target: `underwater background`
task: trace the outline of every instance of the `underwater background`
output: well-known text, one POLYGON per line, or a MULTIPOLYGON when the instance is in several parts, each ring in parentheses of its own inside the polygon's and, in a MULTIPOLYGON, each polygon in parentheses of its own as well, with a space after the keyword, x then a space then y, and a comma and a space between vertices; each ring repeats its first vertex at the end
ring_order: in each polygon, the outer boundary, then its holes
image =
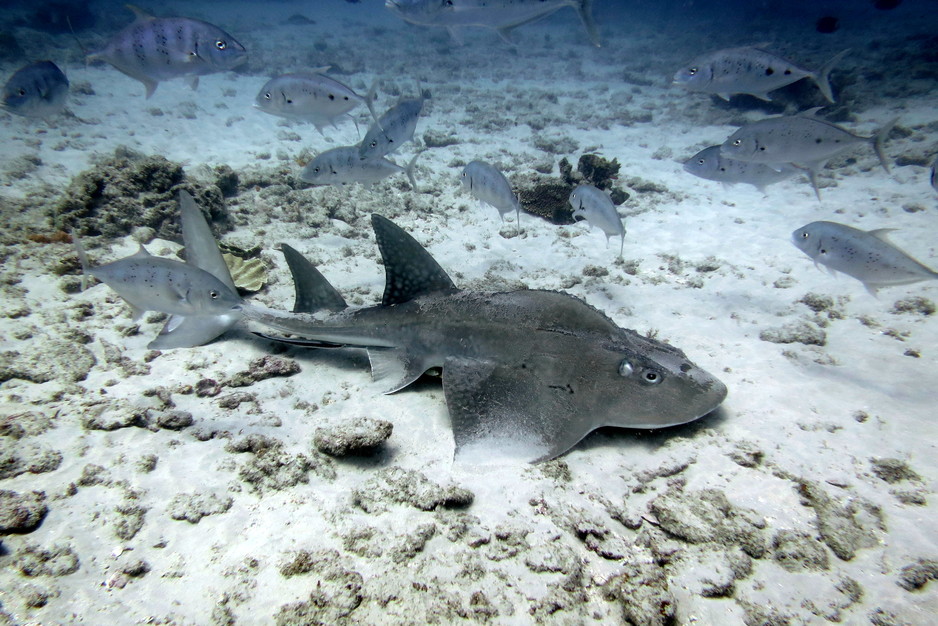
MULTIPOLYGON (((0 623, 328 623, 933 624, 938 613, 938 540, 936 443, 938 208, 938 1, 593 1, 598 47, 572 5, 499 34, 499 22, 457 29, 408 23, 379 0, 140 2, 137 16, 120 2, 3 2, 0 6, 0 74, 5 85, 0 134, 0 623), (719 409, 689 424, 656 430, 601 427, 557 458, 541 463, 457 451, 444 387, 431 375, 392 395, 371 374, 365 352, 287 347, 255 336, 256 326, 240 323, 204 346, 154 349, 168 312, 151 311, 137 318, 115 289, 83 275, 76 238, 94 267, 133 256, 142 244, 156 258, 184 259, 179 192, 190 193, 208 221, 242 298, 260 306, 290 312, 296 291, 279 244, 290 245, 313 263, 353 308, 380 304, 386 283, 370 215, 384 215, 413 236, 462 289, 473 292, 560 291, 581 299, 620 326, 677 347, 729 390, 719 409), (704 170, 698 154, 765 119, 824 120, 780 162, 732 161, 704 170), (342 183, 319 185, 310 166, 331 149, 360 146, 379 117, 406 101, 419 103, 385 164, 353 162, 342 183), (819 221, 859 230, 836 262, 793 244, 792 233, 819 221), (317 101, 299 114, 269 108, 265 93, 296 94, 268 83, 286 74, 342 100, 317 101), (725 91, 678 84, 677 74, 706 67, 711 53, 739 49, 725 91), (512 190, 483 204, 461 175, 476 160, 501 171, 512 190), (574 217, 569 194, 581 184, 600 188, 614 222, 574 217), (768 75, 756 50, 771 53, 800 80, 758 93, 768 75), (125 31, 148 16, 186 19, 159 31, 125 31), (844 145, 820 157, 808 154, 830 141, 844 145)), ((801 125, 756 137, 768 146, 801 125)))

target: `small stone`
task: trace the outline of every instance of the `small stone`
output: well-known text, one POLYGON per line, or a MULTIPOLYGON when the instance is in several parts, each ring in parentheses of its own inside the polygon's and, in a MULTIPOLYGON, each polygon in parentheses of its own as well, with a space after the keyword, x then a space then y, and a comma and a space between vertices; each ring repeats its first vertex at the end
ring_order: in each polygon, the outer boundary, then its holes
POLYGON ((48 512, 48 508, 45 504, 45 493, 40 491, 34 491, 27 494, 20 494, 14 491, 0 490, 0 535, 31 532, 39 526, 48 512))
POLYGON ((185 411, 174 410, 162 412, 157 415, 156 425, 161 428, 176 431, 181 430, 193 424, 193 417, 191 413, 185 411))
POLYGON ((899 459, 893 458, 872 458, 870 461, 873 473, 880 479, 891 484, 906 480, 921 481, 921 477, 915 472, 909 468, 905 462, 899 459))
POLYGON ((392 435, 393 425, 389 422, 366 417, 362 417, 330 428, 317 428, 314 435, 313 443, 317 450, 331 456, 339 457, 350 456, 371 456, 378 452, 385 442, 392 435))
POLYGON ((900 577, 896 584, 908 591, 912 591, 920 589, 926 585, 930 580, 938 580, 938 560, 932 559, 918 559, 918 562, 903 567, 900 573, 900 577))

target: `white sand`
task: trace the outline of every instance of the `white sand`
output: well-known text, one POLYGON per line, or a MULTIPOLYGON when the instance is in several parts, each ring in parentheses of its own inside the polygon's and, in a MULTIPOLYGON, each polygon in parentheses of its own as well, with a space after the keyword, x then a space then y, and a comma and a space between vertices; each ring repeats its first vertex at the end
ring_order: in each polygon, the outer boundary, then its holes
MULTIPOLYGON (((24 178, 4 174, 4 212, 18 241, 6 238, 0 348, 25 354, 78 350, 78 332, 98 362, 80 383, 7 381, 0 386, 0 413, 8 423, 27 411, 52 419, 52 429, 1 442, 23 459, 49 449, 62 454, 59 468, 0 480, 0 490, 45 492, 48 515, 33 533, 3 536, 0 548, 0 608, 12 623, 268 623, 273 622, 450 623, 464 618, 509 623, 657 622, 659 598, 680 624, 788 623, 929 624, 938 612, 938 584, 909 592, 898 585, 903 567, 937 557, 935 388, 938 383, 937 317, 893 312, 893 302, 913 296, 938 300, 936 282, 884 290, 875 299, 855 280, 818 271, 788 240, 792 229, 826 218, 864 228, 897 227, 894 239, 926 265, 938 268, 938 203, 923 166, 900 166, 888 177, 866 146, 835 160, 823 174, 821 203, 803 177, 771 186, 766 197, 748 185, 728 188, 684 174, 680 161, 731 134, 733 122, 765 115, 669 87, 669 74, 696 51, 771 38, 787 54, 818 63, 845 46, 857 46, 842 66, 855 83, 839 84, 853 131, 868 135, 897 115, 902 129, 886 145, 892 160, 904 153, 931 154, 938 137, 937 87, 916 97, 889 98, 859 76, 882 56, 866 47, 867 30, 794 44, 792 32, 760 20, 753 30, 682 36, 681 26, 604 12, 602 50, 591 49, 571 11, 519 30, 516 50, 486 32, 470 32, 464 47, 455 47, 443 32, 412 28, 392 18, 377 2, 328 4, 333 17, 319 16, 309 3, 238 4, 219 18, 216 3, 174 3, 164 11, 206 17, 226 27, 276 74, 333 55, 352 73, 335 75, 363 94, 376 76, 382 80, 379 111, 394 103, 391 86, 411 96, 418 80, 434 94, 416 132, 453 133, 458 144, 427 150, 418 160, 419 195, 399 176, 374 187, 304 190, 310 206, 330 202, 355 219, 318 228, 290 221, 258 191, 246 220, 224 240, 262 246, 276 281, 253 299, 282 309, 292 306, 293 288, 276 244, 284 240, 310 256, 351 303, 368 305, 379 301, 384 280, 366 215, 375 210, 389 214, 428 248, 459 285, 479 290, 510 285, 567 290, 638 332, 655 331, 725 382, 730 392, 721 412, 691 426, 651 434, 609 429, 593 434, 556 462, 536 466, 456 461, 441 387, 430 382, 388 397, 370 378, 365 355, 290 350, 302 372, 221 393, 248 392, 256 399, 231 410, 182 389, 205 377, 223 381, 267 353, 268 345, 239 330, 206 347, 164 352, 139 376, 105 359, 108 343, 133 365, 141 365, 160 324, 146 323, 128 337, 129 309, 103 284, 75 296, 64 293, 49 266, 72 254, 69 246, 21 243, 25 230, 52 232, 42 212, 11 215, 11 203, 48 184, 57 188, 119 145, 184 163, 191 177, 217 166, 300 169, 294 158, 359 139, 350 121, 321 135, 311 126, 283 122, 250 108, 267 75, 212 75, 194 93, 180 80, 163 83, 149 101, 141 85, 106 66, 67 65, 71 83, 90 82, 95 95, 72 95, 70 108, 79 119, 34 124, 7 116, 1 124, 7 172, 21 155, 37 156, 43 164, 24 178), (650 180, 667 192, 629 192, 625 258, 639 267, 614 262, 618 246, 584 224, 558 227, 525 213, 521 237, 492 210, 480 210, 457 184, 462 162, 485 158, 515 176, 590 150, 620 161, 622 188, 650 180), (298 471, 308 482, 256 491, 238 472, 256 459, 313 457, 313 430, 363 416, 389 420, 395 427, 386 451, 375 460, 328 462, 333 470, 298 471), (471 506, 429 513, 377 494, 378 506, 355 505, 353 494, 394 476, 397 468, 418 472, 434 483, 459 486, 475 494, 471 506), (196 422, 183 431, 136 427, 105 431, 83 427, 83 415, 163 408, 160 399, 143 392, 160 387, 196 422), (826 569, 786 570, 772 541, 785 531, 801 532, 826 569), (68 546, 81 564, 72 574, 25 576, 24 553, 68 546), (174 497, 192 493, 230 499, 230 508, 192 523, 171 519, 174 497), (764 342, 760 332, 803 323, 826 332, 825 346, 764 342), (275 438, 283 449, 259 454, 229 452, 225 445, 251 433, 275 438), (889 484, 873 473, 872 458, 905 462, 919 477, 889 484), (731 506, 720 523, 693 518, 718 510, 702 503, 701 489, 723 494, 731 506), (310 572, 286 578, 280 571, 301 550, 319 555, 310 572), (808 293, 833 298, 834 320, 798 302, 808 293), (122 540, 115 533, 136 507, 146 511, 138 533, 122 540), (573 140, 557 155, 535 147, 537 138, 573 140), (296 11, 317 19, 315 27, 277 26, 296 11), (697 543, 681 523, 718 535, 697 543), (142 559, 149 571, 137 577, 121 573, 142 559), (838 540, 852 546, 849 561, 833 554, 838 540), (587 265, 607 268, 606 276, 584 276, 587 265), (138 465, 149 454, 159 459, 151 472, 138 465), (93 315, 81 320, 76 306, 93 305, 93 315), (103 467, 98 480, 88 480, 89 465, 103 467), (282 612, 282 606, 300 602, 306 611, 282 612), (716 270, 695 269, 711 257, 716 270), (908 504, 910 492, 928 504, 908 504)), ((129 237, 95 253, 102 262, 132 253, 137 244, 129 237)), ((172 242, 153 241, 153 253, 178 249, 172 242)), ((900 27, 921 33, 913 14, 900 27)), ((245 212, 253 194, 248 190, 236 202, 245 212)))

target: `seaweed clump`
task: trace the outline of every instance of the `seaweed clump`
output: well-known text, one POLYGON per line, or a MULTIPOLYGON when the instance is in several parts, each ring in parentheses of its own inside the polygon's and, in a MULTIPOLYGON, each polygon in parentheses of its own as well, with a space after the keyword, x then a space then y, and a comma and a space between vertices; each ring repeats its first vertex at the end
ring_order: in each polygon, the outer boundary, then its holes
POLYGON ((124 147, 118 147, 112 155, 96 163, 93 168, 80 173, 74 177, 58 201, 52 207, 53 227, 86 235, 102 235, 111 239, 129 234, 138 227, 151 227, 159 238, 180 241, 181 235, 178 214, 178 193, 182 188, 191 193, 208 220, 220 233, 229 231, 229 218, 222 191, 215 182, 202 182, 188 179, 181 164, 170 161, 161 156, 143 155, 124 147))
POLYGON ((572 216, 573 210, 569 203, 569 195, 577 185, 590 184, 604 190, 609 190, 613 203, 619 205, 629 198, 629 194, 612 186, 620 169, 620 165, 617 159, 607 160, 595 154, 584 154, 579 158, 576 171, 566 157, 559 162, 560 178, 537 177, 517 185, 522 209, 531 214, 536 215, 558 225, 571 224, 575 221, 572 216))

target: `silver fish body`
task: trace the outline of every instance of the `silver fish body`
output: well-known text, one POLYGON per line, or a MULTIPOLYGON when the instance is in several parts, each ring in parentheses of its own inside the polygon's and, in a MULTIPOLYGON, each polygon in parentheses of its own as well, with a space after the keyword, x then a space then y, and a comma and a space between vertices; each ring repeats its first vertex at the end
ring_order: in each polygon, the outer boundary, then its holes
POLYGON ((386 284, 381 306, 324 313, 342 303, 320 273, 299 267, 305 289, 310 289, 309 276, 328 287, 323 298, 304 299, 306 306, 293 314, 249 305, 245 310, 248 319, 294 337, 271 337, 287 343, 313 347, 358 347, 367 349, 375 378, 389 380, 388 394, 408 386, 428 370, 440 368, 457 451, 499 448, 512 456, 540 462, 561 455, 598 427, 655 428, 690 422, 714 410, 725 398, 728 390, 717 378, 690 362, 681 350, 618 326, 598 310, 576 298, 560 292, 526 290, 499 293, 461 292, 428 252, 396 225, 379 216, 372 216, 373 223, 386 274, 386 284))
POLYGON ((139 317, 143 311, 157 311, 185 317, 227 315, 241 308, 242 300, 226 284, 207 271, 177 260, 152 256, 141 246, 139 251, 133 255, 103 265, 88 269, 87 272, 116 291, 134 310, 134 316, 139 317))
POLYGON ((89 55, 88 60, 103 60, 123 73, 143 83, 146 88, 146 98, 152 96, 160 81, 181 77, 189 77, 193 88, 197 87, 199 76, 232 69, 247 59, 245 48, 230 35, 215 25, 196 19, 181 17, 155 18, 128 4, 137 17, 133 23, 112 37, 103 49, 89 55))
POLYGON ((739 47, 719 50, 702 55, 694 59, 675 73, 673 83, 691 91, 715 94, 727 100, 734 94, 748 94, 767 101, 771 101, 770 92, 809 77, 818 87, 826 99, 833 103, 834 99, 829 82, 829 73, 849 50, 844 50, 830 60, 816 72, 803 69, 781 57, 756 47, 739 47))
POLYGON ((862 282, 871 293, 882 287, 909 284, 925 280, 938 279, 938 273, 925 266, 888 241, 886 234, 895 229, 881 229, 866 231, 835 222, 817 221, 803 226, 792 233, 792 243, 815 262, 835 271, 844 273, 862 282))
POLYGON ((413 188, 416 189, 416 184, 413 174, 413 168, 416 158, 416 155, 406 167, 402 167, 384 158, 370 159, 361 159, 358 146, 344 146, 328 150, 318 155, 305 166, 299 177, 303 181, 316 185, 341 185, 355 183, 368 185, 373 184, 398 173, 405 173, 410 181, 413 188))
POLYGON ((271 79, 261 88, 255 100, 255 107, 267 114, 313 123, 320 132, 327 125, 335 125, 337 120, 367 100, 347 86, 323 74, 329 68, 325 67, 306 72, 300 72, 281 75, 271 79))
POLYGON ((459 40, 454 29, 468 26, 495 29, 502 38, 510 43, 510 34, 514 28, 535 21, 566 7, 575 9, 593 45, 600 46, 598 30, 592 16, 592 0, 386 0, 386 7, 393 13, 410 23, 419 25, 445 27, 459 40))
POLYGON ((610 238, 617 235, 621 237, 620 257, 624 249, 624 239, 626 232, 623 221, 619 215, 616 208, 609 195, 592 185, 580 185, 571 192, 569 202, 574 209, 573 218, 584 218, 590 226, 600 228, 607 236, 607 245, 610 238))
POLYGON ((381 158, 396 151, 405 143, 413 139, 419 117, 423 109, 425 101, 430 98, 429 92, 425 91, 420 98, 403 100, 384 113, 371 127, 359 145, 359 153, 362 158, 381 158))
POLYGON ((734 184, 743 183, 752 185, 764 193, 767 186, 790 178, 799 173, 799 169, 787 163, 777 164, 774 168, 764 164, 724 158, 721 154, 721 146, 712 146, 702 150, 683 163, 684 170, 697 177, 727 184, 734 184))
POLYGON ((32 118, 50 118, 64 111, 69 90, 69 81, 60 68, 50 61, 40 61, 25 66, 16 71, 5 84, 2 94, 2 105, 4 110, 23 117, 32 118))
POLYGON ((817 191, 816 174, 830 158, 864 144, 871 144, 884 170, 889 174, 890 168, 884 152, 884 142, 898 120, 893 119, 872 136, 857 135, 835 124, 825 121, 814 116, 816 108, 797 115, 776 117, 747 124, 736 131, 721 145, 721 155, 726 158, 770 165, 781 170, 780 164, 791 163, 807 169, 813 185, 817 191))
POLYGON ((497 168, 485 162, 476 160, 471 162, 465 166, 461 174, 461 181, 464 188, 477 200, 498 210, 503 221, 504 215, 512 211, 516 211, 516 218, 520 227, 520 201, 505 176, 497 168))

